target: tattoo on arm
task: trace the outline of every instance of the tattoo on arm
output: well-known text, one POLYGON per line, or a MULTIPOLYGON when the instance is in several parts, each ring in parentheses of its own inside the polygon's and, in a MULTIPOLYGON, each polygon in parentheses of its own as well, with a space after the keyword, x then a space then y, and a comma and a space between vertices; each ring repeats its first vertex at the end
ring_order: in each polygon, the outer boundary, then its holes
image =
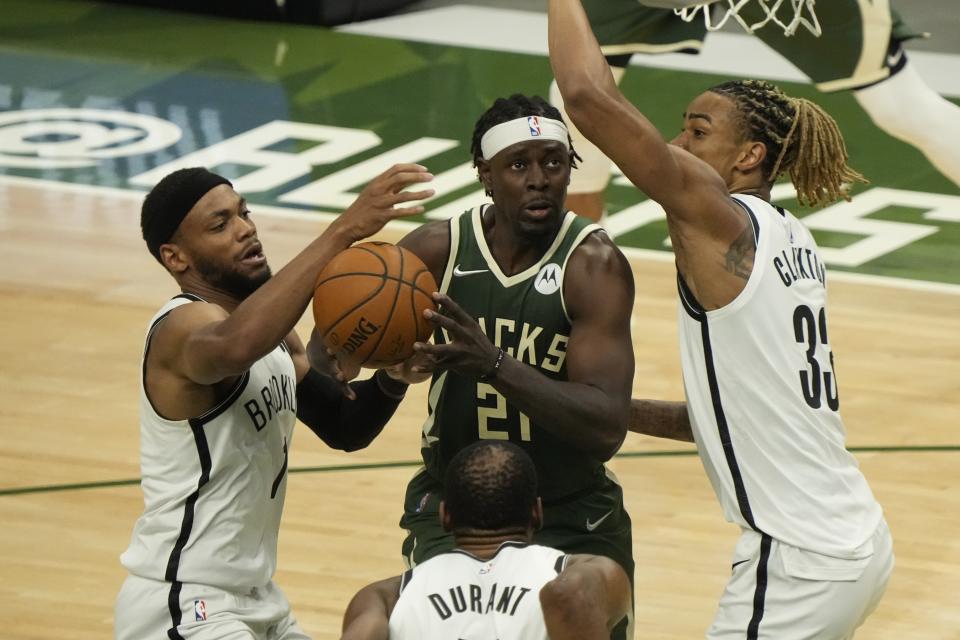
POLYGON ((727 271, 744 280, 748 279, 752 270, 756 251, 754 231, 752 224, 747 224, 744 230, 730 245, 725 255, 725 267, 727 271))

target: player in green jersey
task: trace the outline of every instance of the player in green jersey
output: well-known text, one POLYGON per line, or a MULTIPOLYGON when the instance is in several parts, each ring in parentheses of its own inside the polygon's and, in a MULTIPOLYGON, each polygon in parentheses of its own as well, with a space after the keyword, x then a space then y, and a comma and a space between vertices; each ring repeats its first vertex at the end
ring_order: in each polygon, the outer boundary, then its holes
MULTIPOLYGON (((590 553, 613 558, 633 577, 631 527, 619 485, 604 464, 620 448, 626 433, 634 364, 630 325, 634 293, 632 272, 624 256, 602 229, 562 207, 576 155, 559 113, 541 98, 516 95, 498 100, 477 122, 471 147, 479 178, 494 204, 481 205, 450 220, 423 225, 399 242, 422 258, 439 283, 441 313, 426 313, 436 328, 433 344, 417 343, 419 364, 412 373, 433 373, 421 445, 425 467, 409 483, 401 525, 410 532, 403 549, 410 566, 453 548, 453 538, 441 528, 437 514, 444 472, 454 454, 479 439, 510 440, 525 449, 535 463, 547 516, 534 541, 571 553, 590 553)), ((623 634, 630 621, 625 618, 618 633, 623 634)))
MULTIPOLYGON (((803 28, 789 36, 772 24, 758 29, 753 34, 807 75, 821 92, 849 91, 877 126, 892 136, 918 148, 941 173, 960 185, 960 149, 952 142, 960 137, 960 108, 936 93, 913 69, 902 46, 903 41, 927 35, 911 30, 887 1, 833 0, 816 4, 815 10, 823 33, 818 37, 803 28)), ((701 50, 707 29, 701 19, 687 23, 671 10, 644 6, 644 0, 584 0, 583 5, 592 29, 618 83, 622 78, 633 54, 696 53, 701 50)), ((604 209, 603 192, 609 180, 612 162, 571 125, 571 136, 584 160, 570 184, 567 206, 598 221, 604 209)), ((743 3, 738 14, 749 24, 765 18, 760 3, 755 0, 743 3)), ((562 110, 562 100, 554 80, 550 90, 550 101, 562 110)))

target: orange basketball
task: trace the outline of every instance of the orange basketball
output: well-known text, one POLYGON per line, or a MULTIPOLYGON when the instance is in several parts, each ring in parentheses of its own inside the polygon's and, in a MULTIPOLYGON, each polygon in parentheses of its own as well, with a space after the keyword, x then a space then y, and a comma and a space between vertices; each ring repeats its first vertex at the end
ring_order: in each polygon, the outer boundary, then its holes
POLYGON ((427 340, 432 328, 423 316, 424 308, 437 309, 430 295, 437 290, 435 279, 421 260, 410 251, 388 243, 366 242, 350 247, 333 258, 318 276, 313 299, 313 311, 316 327, 328 347, 336 351, 339 359, 369 368, 381 368, 399 363, 412 355, 414 342, 427 340))

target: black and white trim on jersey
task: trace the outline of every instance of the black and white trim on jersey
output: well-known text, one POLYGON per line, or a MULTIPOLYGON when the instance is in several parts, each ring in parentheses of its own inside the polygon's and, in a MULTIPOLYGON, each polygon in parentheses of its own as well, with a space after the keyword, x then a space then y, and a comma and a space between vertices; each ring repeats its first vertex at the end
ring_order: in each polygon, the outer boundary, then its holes
MULTIPOLYGON (((146 389, 146 375, 147 359, 153 335, 161 322, 174 310, 172 308, 153 320, 148 330, 145 342, 142 360, 141 377, 144 390, 146 389)), ((172 298, 171 300, 182 299, 186 299, 192 302, 204 302, 203 299, 193 294, 183 293, 172 298)), ((160 415, 149 396, 149 394, 145 394, 154 412, 160 415)))
POLYGON ((412 578, 414 569, 412 568, 406 570, 401 576, 401 580, 399 589, 397 593, 402 593, 412 578))
POLYGON ((699 320, 704 354, 704 359, 716 424, 719 434, 727 464, 734 484, 738 505, 744 519, 752 529, 758 531, 752 512, 740 469, 737 460, 724 411, 712 353, 712 346, 710 341, 709 322, 705 312, 699 320))
MULTIPOLYGON (((690 317, 699 322, 705 319, 705 310, 696 299, 692 292, 687 285, 682 275, 678 270, 677 278, 678 284, 678 292, 681 303, 684 309, 690 317)), ((760 236, 760 228, 759 221, 754 213, 746 203, 736 198, 731 199, 746 212, 754 230, 754 246, 755 250, 759 246, 760 236)))
POLYGON ((490 558, 484 559, 477 556, 465 550, 457 548, 451 550, 449 553, 455 553, 463 555, 482 563, 489 562, 497 557, 497 556, 503 549, 510 548, 524 548, 532 545, 527 542, 515 540, 510 540, 501 543, 494 554, 490 558))
MULTIPOLYGON (((738 506, 744 521, 762 536, 761 551, 758 563, 752 615, 748 628, 747 640, 758 638, 760 623, 763 617, 767 582, 767 567, 771 548, 772 538, 757 527, 737 459, 723 406, 715 365, 710 335, 709 316, 687 285, 682 275, 678 272, 677 280, 679 297, 682 307, 689 316, 699 324, 704 364, 709 387, 715 422, 729 472, 733 483, 738 506)), ((756 215, 746 203, 736 198, 732 198, 747 214, 754 232, 754 249, 758 248, 760 241, 760 225, 756 215)))
MULTIPOLYGON (((177 630, 182 621, 182 612, 179 600, 182 584, 178 579, 178 573, 181 555, 189 540, 193 526, 196 504, 203 488, 209 481, 212 464, 210 450, 204 430, 204 425, 215 419, 230 407, 243 392, 250 380, 250 372, 246 371, 239 377, 227 396, 216 405, 199 416, 188 420, 195 444, 200 465, 200 474, 196 488, 185 500, 183 515, 179 534, 168 559, 165 572, 165 580, 171 583, 168 599, 168 606, 171 618, 171 628, 166 632, 169 640, 184 640, 177 630)), ((145 344, 142 371, 142 383, 145 391, 147 358, 153 334, 159 325, 173 309, 171 309, 154 320, 150 327, 145 344)), ((194 302, 205 302, 201 297, 185 293, 174 297, 173 299, 184 299, 194 302)), ((156 414, 161 416, 147 394, 147 399, 156 414)))
MULTIPOLYGON (((710 391, 716 425, 718 430, 728 468, 734 484, 738 505, 744 519, 752 529, 759 531, 756 525, 737 460, 722 403, 711 346, 708 315, 687 285, 682 275, 678 272, 677 278, 679 298, 684 309, 690 317, 699 323, 706 370, 710 391)), ((759 246, 760 228, 758 219, 748 205, 737 198, 732 198, 748 215, 754 230, 754 247, 759 246)))
POLYGON ((768 535, 762 533, 760 555, 758 562, 752 616, 747 629, 747 640, 757 640, 759 636, 759 627, 764 614, 765 598, 768 579, 767 570, 772 544, 772 538, 768 535))
POLYGON ((760 234, 760 227, 759 222, 756 216, 749 206, 744 202, 736 198, 732 198, 734 202, 735 202, 743 208, 748 215, 753 227, 754 233, 754 248, 758 247, 760 234))
POLYGON ((169 558, 165 577, 171 584, 168 602, 173 626, 168 632, 169 640, 184 640, 177 631, 182 615, 179 600, 181 584, 177 579, 177 575, 181 554, 187 543, 192 529, 195 507, 203 487, 207 484, 212 466, 212 460, 203 426, 215 419, 231 406, 244 390, 250 378, 249 370, 240 377, 229 395, 217 405, 200 416, 189 421, 197 449, 201 472, 196 490, 188 496, 185 502, 183 518, 180 533, 169 558))
POLYGON ((561 574, 565 568, 568 560, 570 556, 566 554, 558 557, 553 569, 556 571, 557 575, 561 574))
POLYGON ((682 275, 678 270, 677 277, 678 296, 685 312, 693 319, 698 322, 702 321, 705 317, 705 311, 696 299, 686 284, 682 275))
POLYGON ((195 506, 199 499, 202 488, 207 484, 212 466, 212 460, 203 426, 210 422, 227 410, 242 393, 247 385, 250 375, 248 370, 240 378, 229 395, 217 405, 200 416, 189 421, 197 449, 201 472, 196 490, 188 496, 185 502, 183 518, 179 535, 168 560, 165 578, 171 585, 168 602, 173 626, 168 632, 169 640, 184 640, 176 630, 181 622, 182 613, 179 602, 179 596, 181 585, 177 578, 180 556, 188 541, 193 525, 195 506))
MULTIPOLYGON (((504 542, 500 545, 494 555, 487 559, 480 558, 465 550, 461 549, 453 549, 448 553, 455 553, 463 555, 482 563, 489 562, 495 559, 502 550, 508 548, 516 548, 521 549, 532 545, 531 543, 514 540, 504 542)), ((558 575, 566 568, 569 557, 569 554, 565 554, 558 557, 554 565, 554 569, 558 575)), ((401 581, 401 592, 411 576, 414 569, 409 569, 403 575, 401 581)))
MULTIPOLYGON (((521 549, 530 546, 531 543, 513 540, 502 543, 498 548, 494 555, 486 559, 481 558, 463 549, 455 548, 446 553, 462 555, 474 560, 479 563, 485 563, 493 561, 500 553, 503 549, 510 548, 516 548, 521 549)), ((416 566, 407 570, 402 574, 398 593, 402 593, 412 579, 416 566)), ((569 555, 565 554, 558 557, 554 566, 555 571, 559 575, 565 568, 569 555)))
MULTIPOLYGON (((833 369, 833 356, 826 335, 826 294, 819 248, 811 232, 794 215, 753 195, 737 194, 733 197, 752 225, 757 240, 752 270, 742 289, 728 304, 707 310, 698 301, 681 272, 678 276, 679 305, 677 311, 683 379, 698 453, 727 520, 741 526, 752 546, 748 565, 735 568, 737 592, 743 591, 748 609, 736 617, 743 637, 759 638, 773 621, 765 610, 766 592, 772 587, 778 564, 772 564, 773 541, 842 561, 862 558, 870 536, 882 519, 882 510, 852 455, 844 448, 845 426, 834 407, 820 405, 811 392, 813 371, 823 384, 817 394, 833 388, 824 372, 833 369)), ((738 548, 735 558, 742 561, 744 548, 738 548)))
POLYGON ((177 630, 183 618, 179 600, 182 583, 178 581, 177 576, 181 554, 189 539, 193 524, 195 505, 199 498, 201 489, 208 482, 212 463, 208 445, 203 428, 204 422, 191 420, 190 424, 196 445, 201 467, 201 473, 196 490, 187 497, 184 508, 184 514, 179 535, 169 557, 165 577, 171 584, 168 600, 172 626, 167 633, 169 640, 184 640, 177 630))
POLYGON ((710 390, 715 420, 727 463, 734 485, 739 508, 745 520, 754 530, 758 530, 754 521, 748 498, 731 439, 721 399, 713 360, 708 319, 707 314, 687 286, 682 276, 678 274, 677 280, 680 300, 683 307, 690 317, 699 323, 705 364, 710 390))

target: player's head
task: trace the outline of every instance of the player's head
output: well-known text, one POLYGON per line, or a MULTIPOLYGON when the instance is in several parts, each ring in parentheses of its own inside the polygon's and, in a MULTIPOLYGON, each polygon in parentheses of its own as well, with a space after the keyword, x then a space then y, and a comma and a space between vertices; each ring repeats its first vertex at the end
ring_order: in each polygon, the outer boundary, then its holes
POLYGON ((241 301, 270 278, 271 273, 257 236, 256 228, 249 216, 246 201, 237 194, 228 180, 203 168, 195 167, 175 171, 162 179, 145 197, 141 211, 141 230, 149 251, 181 284, 192 278, 198 278, 208 285, 241 301))
POLYGON ((752 80, 737 80, 716 85, 693 100, 685 113, 685 128, 674 141, 715 168, 730 186, 745 179, 759 186, 769 186, 783 173, 789 173, 802 204, 822 205, 842 197, 847 199, 846 184, 864 178, 847 165, 847 151, 836 121, 817 105, 805 99, 791 98, 772 83, 752 80))
POLYGON ((507 214, 520 233, 536 235, 553 234, 559 226, 571 170, 577 158, 569 134, 559 111, 540 97, 515 94, 507 98, 500 98, 480 117, 475 126, 471 146, 474 164, 478 170, 478 177, 487 194, 493 198, 497 210, 507 214))
POLYGON ((459 451, 450 462, 444 480, 444 494, 441 512, 444 527, 454 532, 504 533, 509 532, 530 534, 542 524, 542 510, 537 493, 537 479, 535 467, 528 454, 515 444, 503 441, 480 440, 459 451))
MULTIPOLYGON (((490 108, 480 116, 475 125, 471 144, 474 166, 478 166, 480 160, 489 160, 490 156, 485 156, 482 143, 484 135, 493 127, 516 119, 532 116, 542 117, 563 123, 562 115, 558 109, 539 96, 528 96, 521 94, 514 94, 507 98, 498 98, 490 108)), ((576 167, 576 161, 579 157, 574 150, 571 138, 567 134, 568 156, 572 167, 576 167)))

